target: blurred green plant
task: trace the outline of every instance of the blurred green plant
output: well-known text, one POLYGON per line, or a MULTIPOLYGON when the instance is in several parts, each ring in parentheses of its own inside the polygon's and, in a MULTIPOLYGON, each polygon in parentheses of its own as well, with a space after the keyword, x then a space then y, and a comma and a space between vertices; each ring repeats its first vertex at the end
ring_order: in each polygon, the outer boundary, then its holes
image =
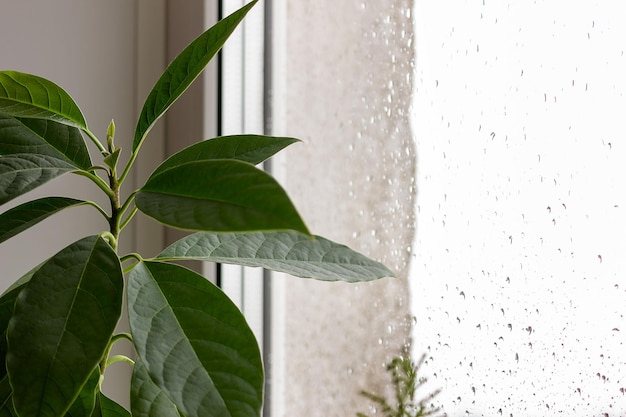
MULTIPOLYGON (((393 358, 385 367, 390 374, 392 387, 394 392, 394 402, 390 403, 383 393, 379 395, 364 390, 359 393, 373 402, 375 412, 381 411, 385 417, 413 417, 438 416, 442 417, 446 414, 441 412, 441 408, 433 405, 434 398, 440 393, 439 389, 416 401, 417 391, 427 382, 427 378, 422 377, 418 377, 418 372, 425 359, 423 354, 417 363, 413 362, 408 355, 404 355, 393 358)), ((356 417, 369 417, 367 414, 358 412, 356 417)))

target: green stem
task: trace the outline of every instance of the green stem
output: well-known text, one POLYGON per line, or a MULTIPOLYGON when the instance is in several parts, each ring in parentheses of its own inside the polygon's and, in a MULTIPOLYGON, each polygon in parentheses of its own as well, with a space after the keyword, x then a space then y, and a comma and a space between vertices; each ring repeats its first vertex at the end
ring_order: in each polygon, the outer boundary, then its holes
POLYGON ((130 260, 134 260, 138 262, 135 262, 130 265, 123 268, 123 274, 125 275, 133 269, 137 264, 138 263, 143 261, 143 259, 140 254, 134 253, 130 253, 120 258, 120 263, 123 264, 130 260))
POLYGON ((123 362, 127 363, 132 366, 134 366, 135 362, 126 356, 124 355, 115 355, 110 358, 109 358, 105 364, 105 369, 110 365, 117 362, 123 362))
POLYGON ((130 171, 137 157, 140 148, 138 147, 131 155, 123 171, 121 176, 119 178, 119 182, 120 186, 124 182, 130 171))
POLYGON ((86 177, 91 180, 111 198, 115 196, 115 194, 108 184, 101 178, 95 174, 89 171, 78 170, 73 172, 74 174, 86 177))
MULTIPOLYGON (((137 210, 135 206, 131 212, 125 220, 121 222, 121 218, 124 214, 129 208, 134 201, 134 198, 138 191, 134 191, 127 199, 124 203, 119 210, 121 224, 117 224, 121 231, 133 217, 137 210)), ((118 184, 122 184, 119 181, 118 184)))
POLYGON ((120 258, 120 262, 123 263, 129 260, 134 259, 139 262, 143 261, 143 257, 139 254, 137 253, 130 253, 126 255, 125 255, 120 258))
POLYGON ((133 341, 132 335, 129 333, 118 333, 120 334, 113 335, 111 339, 111 345, 112 345, 121 340, 127 340, 131 342, 133 341))
POLYGON ((101 144, 97 137, 88 129, 83 129, 83 130, 91 140, 98 148, 100 152, 104 154, 105 153, 107 152, 105 147, 101 144))
POLYGON ((117 175, 115 168, 113 167, 109 173, 109 185, 113 195, 110 196, 111 212, 111 216, 109 222, 110 231, 117 240, 119 236, 120 232, 120 221, 122 210, 120 203, 120 184, 118 180, 117 175))
POLYGON ((120 230, 123 230, 132 219, 138 210, 136 206, 134 206, 130 214, 128 216, 124 221, 123 220, 120 226, 119 225, 120 230))
MULTIPOLYGON (((133 336, 129 333, 119 333, 112 336, 102 358, 100 362, 100 383, 102 383, 103 376, 106 369, 111 363, 123 361, 128 362, 124 359, 122 359, 123 355, 116 355, 110 358, 109 357, 114 344, 115 344, 121 340, 129 340, 132 344, 133 336)), ((135 363, 129 358, 125 358, 133 364, 135 363)))
POLYGON ((95 202, 91 201, 85 201, 85 204, 89 205, 95 208, 96 208, 108 221, 109 217, 108 213, 97 204, 95 202))
POLYGON ((117 247, 117 240, 115 236, 109 232, 103 232, 99 235, 103 238, 108 241, 109 244, 115 251, 117 247))

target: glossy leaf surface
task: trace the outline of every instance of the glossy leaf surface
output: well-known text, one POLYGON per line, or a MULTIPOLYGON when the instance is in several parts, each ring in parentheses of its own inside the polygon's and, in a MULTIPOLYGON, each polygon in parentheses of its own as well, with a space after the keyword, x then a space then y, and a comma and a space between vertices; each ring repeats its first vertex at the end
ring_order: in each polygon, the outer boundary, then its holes
POLYGON ((120 315, 123 290, 123 282, 121 268, 117 255, 105 241, 97 236, 92 236, 80 240, 67 247, 44 263, 34 274, 17 299, 13 316, 9 322, 7 333, 8 350, 7 357, 7 368, 13 390, 13 400, 15 408, 21 417, 57 417, 64 414, 72 404, 104 353, 120 315))
POLYGON ((85 120, 79 108, 69 94, 56 84, 41 77, 16 71, 0 71, 0 113, 17 117, 47 119, 83 129, 87 128, 85 120))
POLYGON ((255 165, 261 163, 289 145, 299 141, 298 139, 283 137, 276 137, 253 135, 236 135, 219 137, 197 143, 190 146, 173 155, 160 165, 153 174, 153 175, 184 163, 204 160, 227 159, 235 159, 255 165))
POLYGON ((140 358, 136 358, 131 381, 131 412, 134 417, 181 417, 176 406, 167 396, 152 380, 148 372, 140 358))
POLYGON ((264 378, 260 354, 257 343, 241 312, 221 290, 199 275, 178 265, 156 262, 144 262, 137 265, 128 275, 128 296, 130 324, 135 346, 152 380, 158 386, 186 417, 232 416, 237 417, 258 417, 262 406, 264 378))
POLYGON ((229 16, 220 21, 197 38, 182 51, 167 68, 149 94, 140 114, 133 141, 133 153, 139 147, 154 124, 165 112, 184 92, 198 76, 223 45, 257 0, 254 0, 229 16))
POLYGON ((202 260, 223 263, 265 268, 300 277, 331 281, 360 282, 395 276, 392 272, 382 264, 372 260, 344 245, 339 244, 318 236, 313 238, 291 231, 278 232, 232 233, 194 233, 172 244, 157 257, 166 260, 202 260))
POLYGON ((82 169, 87 169, 92 165, 87 148, 79 129, 49 120, 41 119, 30 119, 26 118, 20 119, 0 114, 0 155, 6 155, 20 153, 29 153, 49 156, 66 161, 82 169))
POLYGON ((283 188, 271 176, 247 163, 234 160, 203 160, 183 164, 160 172, 150 177, 144 186, 136 196, 137 207, 146 214, 167 225, 188 230, 223 231, 274 230, 291 229, 307 233, 307 229, 283 188))
POLYGON ((9 322, 14 312, 14 308, 17 298, 22 290, 31 279, 35 272, 43 265, 41 264, 32 269, 13 283, 10 287, 5 290, 0 297, 0 378, 7 376, 6 367, 6 361, 7 347, 6 334, 9 322))
POLYGON ((82 388, 78 396, 64 417, 83 417, 91 415, 96 405, 96 398, 98 385, 100 378, 99 366, 93 370, 87 381, 82 388))
POLYGON ((12 392, 10 384, 7 376, 0 379, 0 417, 17 417, 12 402, 12 392))
POLYGON ((116 402, 112 400, 103 394, 98 392, 96 399, 96 406, 93 413, 92 413, 91 417, 131 417, 131 415, 126 409, 116 402))
POLYGON ((52 215, 67 208, 81 205, 86 203, 84 201, 62 197, 49 197, 36 200, 30 201, 0 214, 0 243, 24 231, 52 215))
POLYGON ((43 155, 23 154, 13 154, 15 155, 0 156, 0 204, 3 204, 55 178, 64 174, 75 170, 76 168, 70 164, 62 160, 48 156, 43 155))
MULTIPOLYGON (((4 378, 7 374, 6 369, 6 356, 7 352, 6 333, 9 321, 14 313, 14 306, 18 296, 28 281, 24 280, 20 285, 15 285, 11 288, 5 291, 0 298, 0 378, 4 378)), ((26 275, 32 277, 32 275, 28 274, 26 275)))

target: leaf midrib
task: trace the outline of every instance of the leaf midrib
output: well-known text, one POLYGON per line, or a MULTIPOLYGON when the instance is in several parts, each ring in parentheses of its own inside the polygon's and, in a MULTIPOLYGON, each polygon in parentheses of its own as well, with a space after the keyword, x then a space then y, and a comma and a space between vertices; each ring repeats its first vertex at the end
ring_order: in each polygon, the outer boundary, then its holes
MULTIPOLYGON (((80 276, 79 284, 76 288, 69 310, 70 313, 65 321, 62 334, 57 343, 51 363, 48 368, 47 375, 51 374, 52 364, 56 363, 56 360, 61 342, 63 339, 67 329, 67 324, 75 303, 89 263, 93 256, 99 238, 97 238, 93 244, 80 276)), ((80 393, 80 389, 70 402, 68 407, 63 412, 64 415, 69 409, 74 401, 80 393)), ((46 392, 49 384, 50 378, 47 378, 43 388, 43 392, 46 392)), ((39 409, 41 410, 43 403, 44 396, 42 395, 40 400, 39 409)), ((90 378, 88 374, 87 379, 90 378)))

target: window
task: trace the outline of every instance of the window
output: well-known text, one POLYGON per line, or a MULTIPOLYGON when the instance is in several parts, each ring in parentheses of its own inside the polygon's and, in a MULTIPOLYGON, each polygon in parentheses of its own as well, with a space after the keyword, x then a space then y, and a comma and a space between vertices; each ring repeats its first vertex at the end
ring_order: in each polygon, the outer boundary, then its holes
POLYGON ((430 380, 429 387, 443 389, 438 401, 449 415, 622 415, 626 410, 624 367, 624 240, 624 158, 620 111, 624 106, 624 37, 622 8, 614 2, 573 5, 549 0, 531 3, 493 2, 358 1, 348 2, 291 2, 285 5, 282 86, 281 132, 304 138, 306 143, 287 152, 286 183, 313 229, 384 260, 398 271, 402 280, 359 286, 329 286, 291 280, 279 281, 285 287, 284 412, 278 415, 349 415, 367 405, 357 390, 382 388, 386 380, 382 365, 410 340, 416 358, 424 351, 429 357, 422 371, 430 380), (410 284, 411 296, 403 286, 404 278, 410 284))
POLYGON ((414 261, 410 272, 415 319, 414 351, 427 351, 430 357, 427 369, 434 385, 444 388, 439 398, 449 415, 493 416, 622 415, 626 412, 624 368, 625 317, 624 251, 626 247, 624 201, 625 151, 620 112, 625 106, 623 73, 626 68, 622 7, 614 2, 565 3, 554 1, 521 2, 415 2, 417 60, 412 118, 417 149, 417 226, 414 261))

